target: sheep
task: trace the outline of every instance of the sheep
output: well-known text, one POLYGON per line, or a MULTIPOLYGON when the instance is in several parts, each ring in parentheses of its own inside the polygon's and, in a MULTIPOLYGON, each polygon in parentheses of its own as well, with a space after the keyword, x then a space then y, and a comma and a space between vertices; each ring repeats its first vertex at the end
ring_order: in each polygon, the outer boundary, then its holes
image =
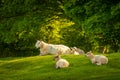
POLYGON ((76 47, 71 47, 71 53, 75 54, 73 55, 78 55, 86 53, 83 51, 83 50, 76 47))
POLYGON ((60 68, 64 68, 69 66, 69 62, 65 59, 63 59, 59 56, 61 55, 56 55, 54 58, 54 59, 56 62, 56 69, 60 68))
POLYGON ((90 51, 86 53, 86 55, 89 59, 90 57, 90 59, 93 65, 95 63, 97 65, 107 64, 108 62, 108 58, 106 56, 102 55, 95 55, 91 52, 93 51, 90 51))
POLYGON ((64 45, 58 45, 45 43, 44 41, 37 40, 36 44, 35 45, 36 48, 40 48, 40 55, 54 54, 69 54, 71 52, 70 48, 64 45))

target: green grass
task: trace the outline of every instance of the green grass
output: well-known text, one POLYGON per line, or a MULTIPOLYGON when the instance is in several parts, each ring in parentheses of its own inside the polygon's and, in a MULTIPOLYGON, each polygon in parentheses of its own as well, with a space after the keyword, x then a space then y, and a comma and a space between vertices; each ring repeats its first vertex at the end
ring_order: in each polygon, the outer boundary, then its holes
POLYGON ((62 55, 61 57, 66 59, 70 62, 70 66, 68 68, 60 69, 55 69, 55 61, 53 61, 53 55, 42 56, 24 57, 16 57, 0 58, 0 80, 119 80, 120 78, 120 53, 116 53, 114 54, 109 54, 105 55, 109 58, 109 63, 106 65, 98 66, 93 64, 92 65, 90 61, 87 57, 80 55, 81 56, 71 55, 62 55))

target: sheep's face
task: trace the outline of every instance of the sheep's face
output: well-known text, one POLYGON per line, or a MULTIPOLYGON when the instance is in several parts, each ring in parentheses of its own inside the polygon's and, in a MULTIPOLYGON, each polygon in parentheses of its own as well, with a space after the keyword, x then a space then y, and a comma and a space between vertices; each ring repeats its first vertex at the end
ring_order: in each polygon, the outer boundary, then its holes
POLYGON ((76 53, 79 55, 80 54, 84 54, 84 51, 76 47, 71 47, 70 50, 71 48, 71 53, 77 54, 76 53))
POLYGON ((37 41, 35 45, 36 48, 38 48, 42 46, 42 41, 38 40, 37 41))
POLYGON ((54 57, 54 60, 57 61, 60 59, 60 56, 58 55, 54 57))
POLYGON ((71 53, 74 53, 75 51, 75 49, 73 48, 69 48, 71 49, 71 53))
POLYGON ((71 53, 75 53, 76 51, 76 47, 71 47, 70 50, 71 48, 71 53))
POLYGON ((93 58, 94 56, 92 52, 93 51, 90 51, 86 53, 86 56, 90 58, 93 58))

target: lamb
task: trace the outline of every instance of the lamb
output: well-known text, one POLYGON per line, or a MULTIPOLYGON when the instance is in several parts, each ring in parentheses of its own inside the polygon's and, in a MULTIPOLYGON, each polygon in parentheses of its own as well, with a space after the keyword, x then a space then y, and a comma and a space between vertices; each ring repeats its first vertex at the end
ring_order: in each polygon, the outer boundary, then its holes
POLYGON ((69 66, 69 62, 65 59, 63 59, 58 55, 54 57, 54 59, 56 62, 56 69, 60 68, 64 68, 69 66))
POLYGON ((75 54, 73 55, 78 55, 86 53, 83 51, 83 50, 76 47, 71 47, 71 53, 75 54))
POLYGON ((108 62, 108 58, 106 56, 102 55, 95 55, 91 52, 93 51, 90 51, 86 53, 86 55, 89 59, 90 57, 91 62, 94 64, 95 63, 97 65, 107 64, 108 62))
POLYGON ((37 40, 36 44, 35 45, 36 48, 40 48, 40 55, 55 54, 53 55, 60 54, 69 54, 71 52, 70 48, 64 45, 58 45, 45 43, 44 41, 37 40))

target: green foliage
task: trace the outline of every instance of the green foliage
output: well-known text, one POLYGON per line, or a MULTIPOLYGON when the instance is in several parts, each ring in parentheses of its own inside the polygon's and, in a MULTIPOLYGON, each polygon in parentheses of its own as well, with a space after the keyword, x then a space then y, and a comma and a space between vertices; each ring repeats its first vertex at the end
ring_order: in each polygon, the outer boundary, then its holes
POLYGON ((36 51, 34 46, 37 39, 41 39, 48 43, 58 44, 62 44, 72 47, 70 46, 75 46, 84 49, 85 51, 94 50, 98 51, 100 47, 110 46, 109 47, 110 51, 116 52, 120 51, 120 37, 119 33, 120 27, 120 5, 119 7, 120 3, 118 0, 111 0, 107 1, 103 0, 90 0, 92 1, 86 0, 0 0, 0 52, 0 56, 4 56, 5 57, 7 55, 12 56, 19 55, 23 55, 25 54, 19 53, 21 54, 16 54, 16 51, 26 51, 25 55, 29 55, 29 53, 26 54, 27 50, 30 50, 27 52, 31 52, 30 55, 35 51, 36 51))
POLYGON ((109 58, 109 63, 107 65, 103 65, 99 66, 92 64, 88 58, 84 56, 68 55, 63 55, 60 57, 64 58, 69 61, 70 65, 68 68, 60 69, 56 69, 55 66, 55 61, 51 60, 53 59, 53 56, 52 55, 44 56, 25 57, 16 57, 0 58, 0 79, 3 80, 37 80, 62 80, 60 79, 67 80, 81 80, 79 79, 86 80, 116 80, 120 79, 119 72, 120 74, 120 65, 117 64, 120 63, 120 61, 119 57, 120 57, 119 53, 115 53, 113 54, 109 54, 105 55, 109 58))
POLYGON ((83 31, 84 31, 86 36, 89 37, 89 36, 92 38, 89 38, 90 43, 94 43, 98 44, 92 47, 96 48, 94 47, 98 46, 103 46, 110 45, 112 50, 114 50, 116 53, 120 48, 120 42, 119 42, 120 37, 119 35, 120 25, 119 21, 120 23, 120 11, 119 13, 120 7, 120 1, 116 0, 117 1, 109 0, 111 1, 99 0, 90 0, 92 1, 86 0, 71 0, 73 1, 64 0, 64 10, 68 16, 69 17, 80 27, 82 27, 83 31), (100 45, 101 44, 103 45, 100 45))
POLYGON ((74 47, 75 46, 80 48, 86 51, 92 50, 92 46, 90 42, 88 41, 89 39, 89 37, 85 36, 85 34, 81 27, 79 27, 75 24, 71 26, 70 25, 68 30, 68 27, 64 28, 61 29, 61 34, 63 35, 62 39, 64 42, 64 44, 69 45, 67 46, 74 47))
POLYGON ((49 43, 59 43, 63 42, 61 40, 62 35, 60 35, 60 31, 61 27, 63 27, 68 26, 72 24, 69 20, 62 18, 63 13, 59 6, 57 5, 62 4, 56 0, 48 0, 50 1, 40 0, 41 1, 35 0, 30 1, 28 0, 7 0, 2 0, 2 3, 0 9, 0 22, 0 38, 1 36, 0 42, 1 46, 0 51, 3 53, 0 53, 1 58, 2 57, 9 56, 21 55, 24 56, 33 54, 33 51, 35 51, 35 46, 34 46, 37 39, 41 39, 49 43), (21 52, 21 53, 17 54, 19 53, 16 54, 17 51, 21 52), (26 53, 27 51, 28 49, 28 53, 26 53), (24 53, 22 53, 23 50, 24 53))

